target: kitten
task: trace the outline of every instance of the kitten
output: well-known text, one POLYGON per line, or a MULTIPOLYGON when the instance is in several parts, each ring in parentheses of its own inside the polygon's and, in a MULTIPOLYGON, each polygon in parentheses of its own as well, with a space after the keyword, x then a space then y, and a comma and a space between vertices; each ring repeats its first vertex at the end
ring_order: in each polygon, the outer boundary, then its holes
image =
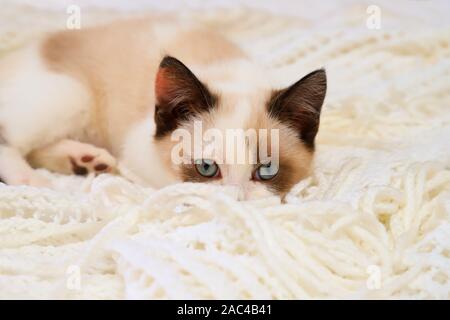
MULTIPOLYGON (((0 61, 0 176, 6 184, 48 185, 48 181, 32 169, 41 167, 64 174, 79 174, 111 172, 117 167, 116 159, 136 175, 153 186, 158 187, 181 181, 205 182, 238 186, 240 199, 251 199, 274 194, 284 196, 291 187, 309 174, 314 151, 314 141, 318 130, 320 113, 326 91, 326 75, 324 69, 314 71, 287 88, 279 90, 272 89, 263 70, 259 69, 241 49, 223 36, 202 28, 144 19, 117 22, 102 26, 73 31, 63 31, 47 35, 0 61), (202 158, 195 158, 191 150, 182 150, 180 154, 185 161, 178 163, 173 162, 174 148, 178 142, 171 136, 178 129, 194 134, 194 122, 200 122, 204 130, 212 128, 224 132, 228 129, 277 129, 279 141, 269 139, 267 147, 257 144, 256 149, 275 147, 278 153, 276 169, 268 171, 270 159, 256 158, 245 163, 224 163, 217 161, 216 156, 205 149, 202 158)), ((246 139, 237 147, 248 152, 251 147, 246 139)), ((197 148, 199 142, 192 140, 197 148)))

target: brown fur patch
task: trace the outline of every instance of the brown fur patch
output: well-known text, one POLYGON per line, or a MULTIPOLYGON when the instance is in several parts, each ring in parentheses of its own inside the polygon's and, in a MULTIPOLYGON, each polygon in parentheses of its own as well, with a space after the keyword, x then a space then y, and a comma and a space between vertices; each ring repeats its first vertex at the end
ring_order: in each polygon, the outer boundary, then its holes
POLYGON ((282 153, 280 156, 280 161, 279 170, 277 174, 273 179, 269 180, 261 181, 261 183, 267 184, 269 189, 278 194, 283 196, 297 183, 303 179, 308 176, 312 157, 308 157, 307 162, 301 163, 298 158, 295 154, 288 154, 282 153))
MULTIPOLYGON (((266 184, 269 189, 283 197, 296 183, 309 175, 314 154, 314 151, 304 145, 302 140, 298 139, 296 132, 290 127, 278 120, 274 119, 266 112, 260 112, 248 123, 248 128, 263 129, 268 129, 267 154, 270 158, 272 143, 278 143, 270 139, 270 129, 279 129, 279 139, 278 144, 279 156, 279 169, 277 175, 273 178, 269 180, 262 180, 260 183, 266 184)), ((258 162, 264 160, 258 158, 258 162)), ((258 164, 255 169, 259 166, 258 164)))

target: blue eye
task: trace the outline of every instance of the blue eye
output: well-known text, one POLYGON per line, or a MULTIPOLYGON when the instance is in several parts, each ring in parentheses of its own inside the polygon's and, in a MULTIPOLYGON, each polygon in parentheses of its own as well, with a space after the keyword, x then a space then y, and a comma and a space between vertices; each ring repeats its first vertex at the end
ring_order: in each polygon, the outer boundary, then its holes
POLYGON ((215 177, 217 176, 219 172, 219 168, 215 161, 207 159, 202 159, 200 160, 195 160, 195 167, 198 173, 203 176, 206 177, 210 178, 215 177))
POLYGON ((258 167, 254 172, 253 177, 254 180, 264 181, 269 180, 273 178, 277 175, 278 171, 278 166, 273 165, 269 162, 268 164, 263 164, 258 167))

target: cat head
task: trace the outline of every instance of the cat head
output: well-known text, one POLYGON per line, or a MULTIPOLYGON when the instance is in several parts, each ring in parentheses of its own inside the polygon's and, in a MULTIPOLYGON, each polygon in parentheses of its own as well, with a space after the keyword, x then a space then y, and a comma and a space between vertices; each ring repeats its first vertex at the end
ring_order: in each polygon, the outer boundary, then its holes
POLYGON ((251 69, 237 68, 230 70, 223 66, 212 68, 197 77, 192 71, 176 58, 165 56, 160 64, 155 83, 155 130, 154 137, 168 170, 181 181, 213 183, 238 186, 240 199, 252 199, 275 194, 283 196, 289 191, 291 187, 309 174, 315 147, 315 139, 319 126, 321 108, 326 94, 326 75, 323 69, 317 70, 307 75, 287 88, 275 90, 260 85, 262 76, 252 74, 251 69))

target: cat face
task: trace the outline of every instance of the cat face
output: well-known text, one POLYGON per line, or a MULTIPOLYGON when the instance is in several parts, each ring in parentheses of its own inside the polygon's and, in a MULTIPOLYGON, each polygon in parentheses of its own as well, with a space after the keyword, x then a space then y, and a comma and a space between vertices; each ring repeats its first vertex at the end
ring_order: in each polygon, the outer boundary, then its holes
MULTIPOLYGON (((314 142, 319 126, 320 112, 326 92, 326 77, 324 69, 315 71, 283 90, 271 90, 258 86, 243 88, 212 83, 206 85, 179 60, 167 56, 161 62, 155 83, 156 106, 155 111, 155 140, 165 163, 170 171, 182 181, 210 183, 237 186, 239 199, 253 199, 277 194, 283 197, 291 187, 309 174, 314 151, 314 142)), ((246 74, 246 82, 252 82, 251 75, 246 74)), ((239 80, 231 78, 227 81, 239 80)))

